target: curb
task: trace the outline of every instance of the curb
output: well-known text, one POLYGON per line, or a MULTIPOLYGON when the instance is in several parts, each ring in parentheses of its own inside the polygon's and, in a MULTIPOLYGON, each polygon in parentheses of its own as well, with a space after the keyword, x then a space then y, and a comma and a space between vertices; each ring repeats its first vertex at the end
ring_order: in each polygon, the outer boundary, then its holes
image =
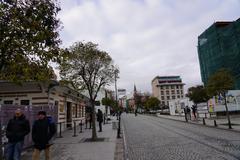
POLYGON ((122 133, 123 137, 124 149, 124 160, 129 160, 128 157, 128 152, 126 140, 125 133, 125 126, 122 121, 123 126, 122 124, 122 133))
POLYGON ((150 117, 154 117, 161 118, 171 120, 180 122, 188 124, 186 123, 189 123, 195 125, 200 125, 205 127, 218 129, 221 130, 229 131, 237 133, 240 133, 240 131, 238 130, 230 129, 219 127, 212 126, 208 125, 204 125, 200 123, 189 122, 188 120, 188 122, 181 120, 173 119, 165 117, 152 116, 150 117))

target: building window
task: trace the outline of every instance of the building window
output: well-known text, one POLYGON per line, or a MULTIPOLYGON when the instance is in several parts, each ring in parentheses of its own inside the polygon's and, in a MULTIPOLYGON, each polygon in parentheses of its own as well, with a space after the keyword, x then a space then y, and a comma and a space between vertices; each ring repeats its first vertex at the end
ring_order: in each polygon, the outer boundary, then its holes
POLYGON ((167 100, 171 99, 170 98, 170 96, 167 96, 167 100))
POLYGON ((162 89, 164 89, 164 86, 159 87, 162 89))
POLYGON ((171 86, 171 89, 174 89, 174 86, 171 86))
POLYGON ((169 95, 169 90, 168 91, 167 89, 166 94, 169 95))
POLYGON ((179 94, 179 90, 177 90, 177 94, 179 94))
POLYGON ((166 86, 166 89, 169 89, 169 86, 166 86))
POLYGON ((6 100, 5 99, 4 104, 13 104, 13 100, 6 100))
POLYGON ((82 117, 84 117, 84 111, 85 113, 84 108, 82 105, 81 108, 82 117))
POLYGON ((171 93, 174 94, 175 94, 175 90, 172 90, 171 93))
POLYGON ((180 86, 176 85, 176 88, 179 89, 179 87, 180 86))
POLYGON ((179 94, 177 97, 180 98, 179 94))
POLYGON ((72 118, 76 118, 76 105, 72 104, 71 111, 72 109, 72 118))
POLYGON ((164 100, 164 96, 162 96, 161 99, 164 100))
POLYGON ((164 91, 161 91, 161 95, 164 95, 164 91))
POLYGON ((175 99, 175 96, 172 96, 172 99, 175 99))
POLYGON ((29 105, 30 103, 30 101, 28 100, 21 100, 20 103, 22 105, 29 105))
POLYGON ((183 94, 183 90, 181 90, 181 94, 183 94))

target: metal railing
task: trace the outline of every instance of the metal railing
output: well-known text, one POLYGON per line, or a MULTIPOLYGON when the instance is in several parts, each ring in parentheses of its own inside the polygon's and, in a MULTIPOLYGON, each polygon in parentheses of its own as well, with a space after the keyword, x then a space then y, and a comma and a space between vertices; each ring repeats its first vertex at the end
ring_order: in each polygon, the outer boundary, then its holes
POLYGON ((62 131, 63 133, 63 125, 67 126, 68 125, 72 126, 70 127, 69 128, 69 129, 73 129, 73 137, 76 137, 77 135, 77 126, 79 126, 79 133, 83 133, 83 128, 84 122, 83 124, 84 120, 76 120, 72 122, 61 122, 57 123, 58 133, 57 138, 63 138, 62 131))

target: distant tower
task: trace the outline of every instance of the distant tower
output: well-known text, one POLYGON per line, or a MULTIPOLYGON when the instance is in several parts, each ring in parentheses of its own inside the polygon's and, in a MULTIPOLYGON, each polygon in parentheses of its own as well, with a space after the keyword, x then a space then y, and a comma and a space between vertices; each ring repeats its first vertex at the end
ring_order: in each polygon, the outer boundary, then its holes
POLYGON ((134 99, 134 109, 137 109, 140 102, 140 96, 137 92, 136 86, 134 83, 134 91, 133 95, 134 99))
POLYGON ((134 96, 137 94, 136 86, 134 83, 134 94, 133 92, 134 96))

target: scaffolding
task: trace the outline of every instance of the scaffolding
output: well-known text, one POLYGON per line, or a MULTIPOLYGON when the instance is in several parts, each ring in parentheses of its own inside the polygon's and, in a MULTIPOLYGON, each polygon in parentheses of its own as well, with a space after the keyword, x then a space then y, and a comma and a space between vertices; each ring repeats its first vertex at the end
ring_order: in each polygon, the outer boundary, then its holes
POLYGON ((235 80, 235 89, 240 89, 240 19, 232 22, 216 22, 205 31, 198 37, 198 53, 200 65, 202 81, 206 86, 209 76, 211 75, 221 68, 225 68, 231 71, 234 76, 235 80))

